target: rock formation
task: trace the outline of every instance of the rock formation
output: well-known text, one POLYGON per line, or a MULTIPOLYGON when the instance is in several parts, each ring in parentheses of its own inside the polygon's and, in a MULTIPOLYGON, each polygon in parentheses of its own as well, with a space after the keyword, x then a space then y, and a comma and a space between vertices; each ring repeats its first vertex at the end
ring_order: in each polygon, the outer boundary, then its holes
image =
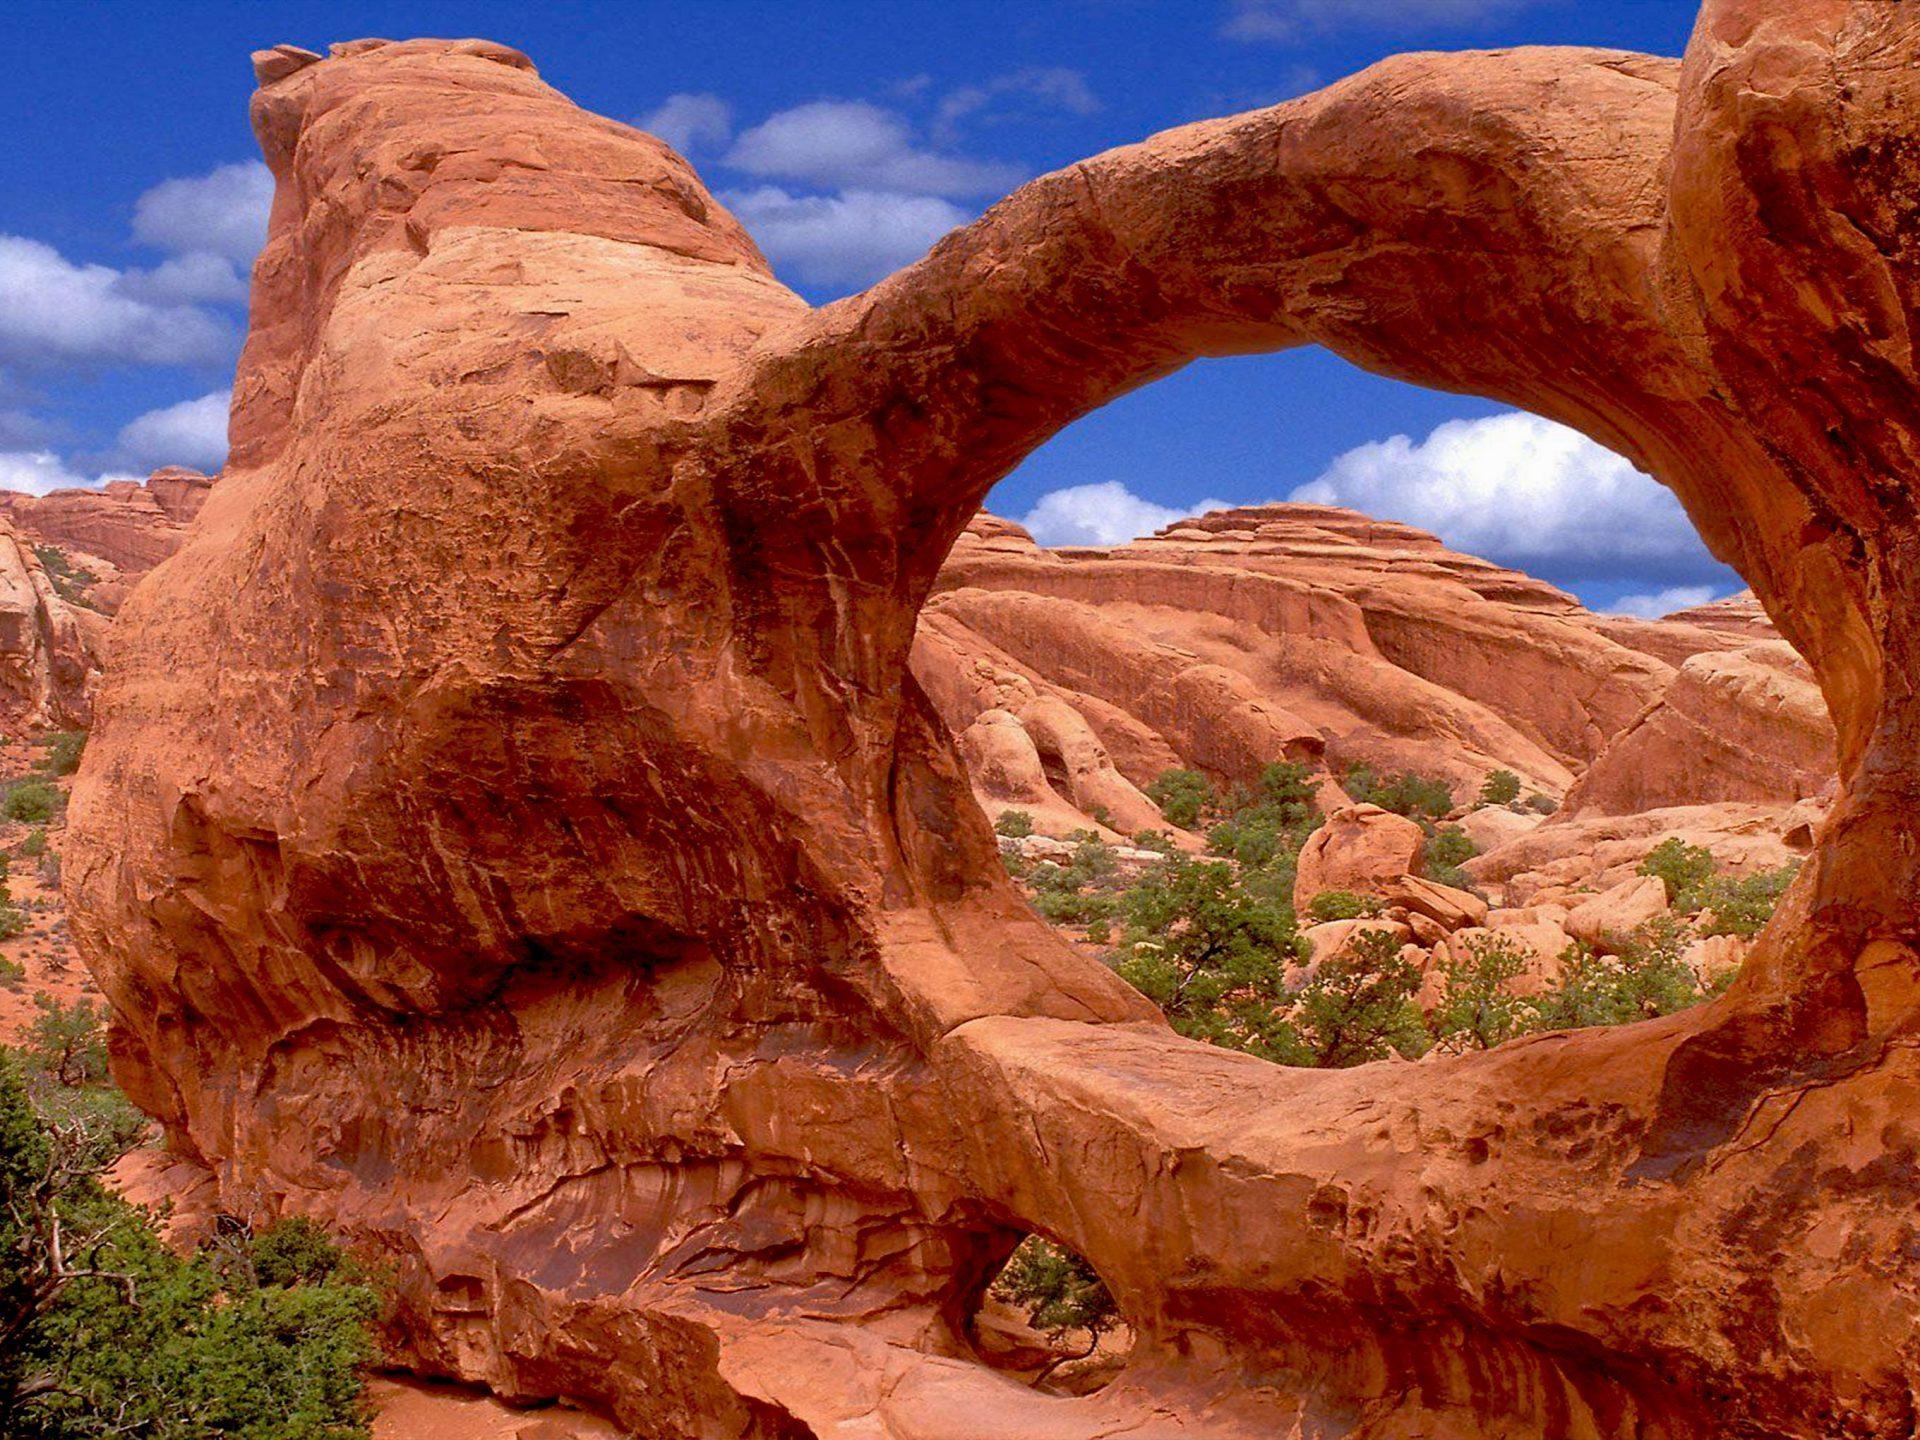
POLYGON ((34 729, 63 728, 85 723, 89 710, 91 689, 97 678, 106 626, 105 617, 63 597, 34 547, 7 521, 0 518, 0 726, 34 729))
POLYGON ((574 109, 503 46, 429 41, 266 52, 253 116, 278 187, 235 399, 233 460, 179 554, 127 602, 74 805, 66 881, 78 936, 116 1010, 115 1071, 238 1208, 311 1212, 391 1259, 408 1363, 517 1395, 585 1398, 646 1436, 870 1436, 1861 1437, 1910 1433, 1920 1372, 1914 1238, 1917 1059, 1914 466, 1920 409, 1910 348, 1920 29, 1898 4, 1708 0, 1685 63, 1577 49, 1400 58, 1279 108, 1185 127, 1035 181, 870 293, 809 312, 665 145, 574 109), (1838 730, 1841 793, 1810 863, 1724 1000, 1647 1025, 1530 1038, 1479 1056, 1327 1073, 1293 1071, 1179 1040, 1124 986, 1048 932, 1013 897, 948 735, 907 669, 915 620, 947 551, 996 479, 1073 417, 1196 356, 1307 343, 1403 378, 1486 395, 1580 427, 1668 482, 1816 674, 1838 730), (1041 1396, 983 1368, 959 1323, 1017 1234, 1040 1229, 1093 1261, 1137 1334, 1127 1372, 1087 1399, 1041 1396))
MULTIPOLYGON (((970 728, 987 716, 995 752, 1032 751, 1044 766, 1061 713, 1074 712, 1110 771, 1100 797, 1136 792, 1170 767, 1201 768, 1225 785, 1250 783, 1267 761, 1284 756, 1341 769, 1352 763, 1446 779, 1464 802, 1497 767, 1555 799, 1573 789, 1572 812, 1602 815, 1733 800, 1793 803, 1832 783, 1833 732, 1809 670, 1765 623, 1734 602, 1656 623, 1594 614, 1550 584, 1446 547, 1432 534, 1333 507, 1284 503, 1214 512, 1121 547, 1041 550, 1017 524, 982 514, 964 532, 941 572, 915 644, 913 671, 971 758, 970 728), (1009 726, 1038 708, 1047 714, 1027 746, 1009 726)), ((1079 779, 1057 792, 1016 793, 978 774, 979 797, 990 813, 1016 802, 1090 813, 1079 779)))
POLYGON ((187 526, 204 503, 213 482, 210 477, 182 467, 164 467, 144 482, 112 481, 102 487, 65 489, 38 496, 0 490, 0 512, 31 542, 60 549, 76 568, 94 577, 86 591, 86 603, 109 614, 115 612, 133 583, 180 547, 187 526))

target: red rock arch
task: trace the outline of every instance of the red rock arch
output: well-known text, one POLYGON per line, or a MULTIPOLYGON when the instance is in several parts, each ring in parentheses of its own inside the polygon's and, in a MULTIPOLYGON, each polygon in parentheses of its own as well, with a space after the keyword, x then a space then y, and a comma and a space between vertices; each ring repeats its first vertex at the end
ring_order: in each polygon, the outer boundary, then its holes
POLYGON ((810 312, 664 145, 574 109, 512 51, 478 42, 372 43, 264 56, 254 118, 279 186, 234 407, 234 457, 187 543, 126 605, 73 813, 67 881, 79 941, 115 1006, 116 1073, 239 1205, 312 1211, 393 1257, 412 1362, 516 1394, 586 1397, 648 1434, 982 1436, 1149 1434, 1644 1436, 1893 1434, 1915 1420, 1914 815, 1911 559, 1914 24, 1893 4, 1714 0, 1683 64, 1591 50, 1406 57, 1274 110, 1186 127, 1038 180, 868 294, 810 312), (905 670, 915 615, 953 538, 996 479, 1071 418, 1196 356, 1312 343, 1400 378, 1488 395, 1578 426, 1663 478, 1816 669, 1840 731, 1845 792, 1814 860, 1732 996, 1709 1009, 1624 1030, 1537 1037, 1473 1059, 1325 1074, 1287 1071, 1174 1039, 1138 997, 1055 941, 1010 892, 943 732, 905 670), (1142 1336, 1129 1375, 1085 1402, 1041 1398, 974 1365, 952 1323, 1014 1228, 1043 1227, 1096 1262, 1142 1336))

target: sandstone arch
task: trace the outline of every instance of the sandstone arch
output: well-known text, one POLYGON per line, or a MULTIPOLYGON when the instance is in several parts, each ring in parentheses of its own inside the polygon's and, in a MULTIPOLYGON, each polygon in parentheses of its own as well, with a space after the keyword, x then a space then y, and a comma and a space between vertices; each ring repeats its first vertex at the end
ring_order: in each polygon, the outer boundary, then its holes
POLYGON ((116 1073, 239 1205, 306 1209, 388 1251, 400 1271, 413 1362, 523 1396, 580 1395, 648 1434, 795 1436, 1810 1436, 1910 1434, 1916 1421, 1914 831, 1912 176, 1919 28, 1901 6, 1838 0, 1710 0, 1685 63, 1564 49, 1403 58, 1281 108, 1184 128, 1041 179, 870 293, 814 312, 773 280, 750 240, 660 143, 572 108, 514 52, 480 42, 376 42, 263 56, 254 120, 279 184, 235 399, 233 460, 183 548, 127 602, 74 810, 67 881, 79 939, 116 1008, 116 1073), (1535 1038, 1470 1061, 1295 1073, 1174 1040, 1131 992, 1059 946, 1006 888, 949 746, 905 672, 915 613, 951 540, 998 476, 1070 418, 1197 355, 1316 342, 1383 372, 1497 397, 1578 426, 1658 473, 1816 668, 1840 731, 1845 794, 1814 861, 1732 997, 1709 1010, 1620 1031, 1535 1038), (952 1323, 1018 1227, 1052 1232, 1099 1265, 1141 1335, 1129 1375, 1085 1402, 1041 1398, 974 1365, 952 1323))

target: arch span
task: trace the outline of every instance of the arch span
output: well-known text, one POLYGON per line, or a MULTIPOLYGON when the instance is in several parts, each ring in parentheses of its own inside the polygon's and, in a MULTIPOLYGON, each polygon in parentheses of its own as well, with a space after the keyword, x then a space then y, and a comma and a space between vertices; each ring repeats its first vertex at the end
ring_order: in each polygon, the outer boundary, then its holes
POLYGON ((519 1396, 585 1397, 647 1434, 791 1436, 1816 1436, 1903 1433, 1920 1373, 1915 1264, 1914 655, 1911 171, 1920 28, 1887 4, 1710 0, 1685 63, 1565 49, 1401 58, 1280 108, 1183 128, 1038 180, 868 294, 810 312, 666 146, 576 110, 504 46, 420 41, 266 53, 254 119, 279 184, 234 405, 234 458, 185 547, 128 601, 73 811, 67 878, 78 939, 114 1005, 116 1074, 240 1205, 311 1211, 392 1258, 410 1362, 519 1396), (1072 417, 1197 356, 1316 342, 1389 375, 1492 396, 1579 427, 1663 478, 1815 667, 1840 730, 1845 793, 1818 851, 1736 990, 1710 1009, 1622 1030, 1536 1037, 1480 1057, 1325 1074, 1287 1071, 1175 1039, 1136 995, 1054 939, 1011 893, 948 741, 905 668, 915 617, 946 549, 997 478, 1072 417), (1141 1337, 1128 1375, 1084 1402, 1038 1397, 973 1364, 958 1324, 1014 1232, 1055 1234, 1095 1264, 1141 1337))

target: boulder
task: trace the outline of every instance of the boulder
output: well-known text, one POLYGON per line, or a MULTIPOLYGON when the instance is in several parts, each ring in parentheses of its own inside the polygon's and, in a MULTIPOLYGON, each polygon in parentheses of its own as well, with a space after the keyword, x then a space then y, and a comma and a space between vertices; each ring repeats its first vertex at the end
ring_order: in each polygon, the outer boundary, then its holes
POLYGON ((1296 910, 1304 913, 1312 898, 1329 890, 1380 895, 1388 884, 1419 869, 1425 845, 1425 835, 1418 823, 1369 803, 1337 809, 1308 837, 1299 858, 1293 895, 1296 910))
POLYGON ((1377 892, 1386 903, 1426 917, 1448 932, 1485 923, 1489 909, 1488 902, 1480 896, 1407 873, 1387 882, 1377 892))
POLYGON ((1573 938, 1602 951, 1616 950, 1630 941, 1641 927, 1668 912, 1668 900, 1664 883, 1656 876, 1632 876, 1572 908, 1565 923, 1565 929, 1573 938))

